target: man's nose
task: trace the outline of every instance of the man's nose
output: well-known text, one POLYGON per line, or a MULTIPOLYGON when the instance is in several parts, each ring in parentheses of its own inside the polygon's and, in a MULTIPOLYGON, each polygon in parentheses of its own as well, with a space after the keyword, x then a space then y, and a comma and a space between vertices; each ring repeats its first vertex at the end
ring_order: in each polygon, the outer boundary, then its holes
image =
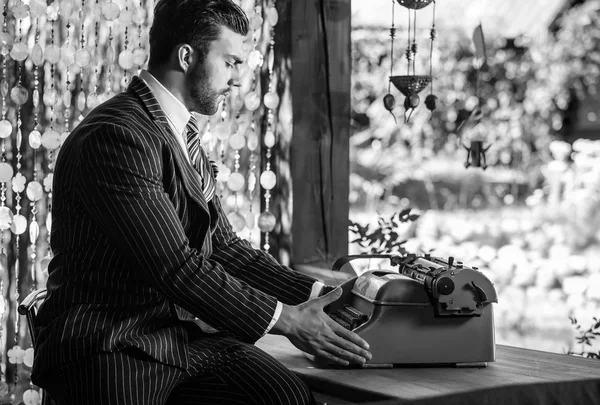
POLYGON ((239 70, 238 68, 234 68, 232 73, 231 76, 230 81, 229 79, 228 84, 229 86, 240 87, 241 85, 239 70))

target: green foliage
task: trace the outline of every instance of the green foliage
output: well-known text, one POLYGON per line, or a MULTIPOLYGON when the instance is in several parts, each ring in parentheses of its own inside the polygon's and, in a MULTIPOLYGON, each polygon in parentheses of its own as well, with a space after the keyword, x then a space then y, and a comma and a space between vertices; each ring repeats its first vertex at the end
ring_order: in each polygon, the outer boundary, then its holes
POLYGON ((598 338, 600 342, 600 320, 594 316, 593 323, 588 329, 582 328, 575 317, 570 317, 571 324, 573 325, 578 335, 576 338, 576 342, 582 346, 582 350, 580 352, 576 352, 569 350, 566 354, 572 355, 583 356, 588 358, 600 360, 600 350, 595 352, 592 350, 584 350, 593 346, 593 341, 598 338))
MULTIPOLYGON (((541 180, 540 169, 550 158, 549 144, 560 137, 570 138, 575 130, 573 112, 578 100, 590 99, 596 91, 600 72, 600 2, 587 2, 568 11, 560 18, 558 31, 534 39, 520 38, 510 41, 500 38, 487 37, 488 58, 479 75, 473 63, 474 55, 470 31, 446 29, 439 30, 433 49, 433 83, 419 94, 421 102, 408 123, 404 122, 404 96, 388 82, 388 76, 406 74, 406 61, 403 55, 405 32, 397 31, 392 69, 389 32, 385 29, 355 28, 352 34, 353 62, 352 104, 353 134, 351 140, 353 173, 362 180, 356 179, 354 189, 359 195, 364 183, 378 185, 387 193, 383 197, 396 193, 409 181, 432 182, 431 187, 460 182, 462 174, 480 172, 475 169, 465 169, 466 152, 462 144, 469 146, 470 140, 483 139, 485 146, 492 145, 486 154, 489 167, 485 174, 487 183, 518 183, 533 190, 541 180), (397 124, 384 107, 383 98, 389 91, 395 98, 394 115, 399 118, 397 124), (425 107, 424 100, 431 91, 439 98, 438 107, 432 115, 425 107), (480 119, 460 125, 479 107, 481 111, 480 119)), ((418 49, 416 74, 429 74, 429 50, 428 27, 423 25, 417 33, 418 49)), ((429 208, 411 198, 411 207, 429 208)))
POLYGON ((377 227, 371 229, 369 225, 363 226, 350 220, 349 230, 357 237, 349 242, 356 244, 366 253, 393 254, 398 254, 403 255, 408 253, 403 245, 408 241, 400 238, 401 233, 399 229, 401 225, 416 221, 420 215, 416 214, 411 214, 412 208, 407 208, 400 212, 395 212, 388 218, 381 216, 378 217, 377 227))

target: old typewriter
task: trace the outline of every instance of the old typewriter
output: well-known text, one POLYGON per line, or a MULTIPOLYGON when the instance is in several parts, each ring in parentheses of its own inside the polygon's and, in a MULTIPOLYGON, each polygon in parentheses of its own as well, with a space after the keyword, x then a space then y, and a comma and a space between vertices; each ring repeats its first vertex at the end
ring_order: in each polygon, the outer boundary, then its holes
POLYGON ((451 257, 446 259, 427 255, 383 255, 374 254, 346 256, 336 261, 332 269, 337 271, 352 260, 367 258, 388 258, 392 268, 384 270, 370 270, 342 284, 343 293, 340 299, 325 308, 330 317, 346 328, 355 332, 369 343, 372 359, 362 366, 386 368, 403 365, 467 366, 482 367, 495 360, 495 344, 493 310, 492 303, 497 301, 496 291, 489 279, 476 268, 469 267, 451 257))

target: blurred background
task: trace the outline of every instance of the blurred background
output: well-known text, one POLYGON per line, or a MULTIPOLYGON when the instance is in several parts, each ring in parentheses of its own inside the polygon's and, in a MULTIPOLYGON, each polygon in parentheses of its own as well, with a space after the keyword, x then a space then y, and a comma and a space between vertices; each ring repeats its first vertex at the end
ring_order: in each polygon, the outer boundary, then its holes
MULTIPOLYGON (((434 11, 432 4, 409 15, 408 10, 389 0, 352 0, 352 92, 350 252, 401 250, 456 257, 470 266, 479 266, 494 283, 500 298, 495 308, 497 343, 598 358, 600 327, 600 101, 598 82, 600 66, 600 0, 577 1, 563 0, 440 0, 435 3, 435 41, 431 41, 434 11), (410 116, 404 106, 404 97, 388 80, 390 75, 405 75, 408 67, 404 52, 414 39, 419 48, 414 63, 416 75, 432 73, 433 82, 420 93, 420 102, 410 116), (464 167, 474 140, 486 149, 487 167, 464 167), (488 62, 479 66, 473 34, 478 24, 482 26, 488 62), (433 114, 423 103, 429 93, 438 97, 433 114), (395 107, 388 112, 382 99, 389 93, 395 97, 395 107), (396 33, 393 47, 390 36, 393 14, 396 33)), ((365 268, 382 265, 371 261, 365 268)))

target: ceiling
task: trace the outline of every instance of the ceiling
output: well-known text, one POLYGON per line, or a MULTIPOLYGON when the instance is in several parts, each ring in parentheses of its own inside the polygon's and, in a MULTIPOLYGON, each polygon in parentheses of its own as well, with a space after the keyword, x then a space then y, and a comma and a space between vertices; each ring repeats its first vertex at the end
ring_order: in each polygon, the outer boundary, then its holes
MULTIPOLYGON (((511 38, 523 35, 533 37, 546 35, 548 26, 565 6, 569 0, 436 0, 436 26, 440 28, 451 26, 459 26, 470 32, 481 22, 486 35, 497 36, 511 38)), ((366 26, 376 26, 389 27, 391 23, 392 0, 352 0, 352 21, 353 27, 366 26)), ((408 10, 395 2, 395 23, 397 28, 406 26, 408 18, 408 10)), ((417 27, 421 17, 428 27, 432 21, 433 4, 417 11, 417 27)))

